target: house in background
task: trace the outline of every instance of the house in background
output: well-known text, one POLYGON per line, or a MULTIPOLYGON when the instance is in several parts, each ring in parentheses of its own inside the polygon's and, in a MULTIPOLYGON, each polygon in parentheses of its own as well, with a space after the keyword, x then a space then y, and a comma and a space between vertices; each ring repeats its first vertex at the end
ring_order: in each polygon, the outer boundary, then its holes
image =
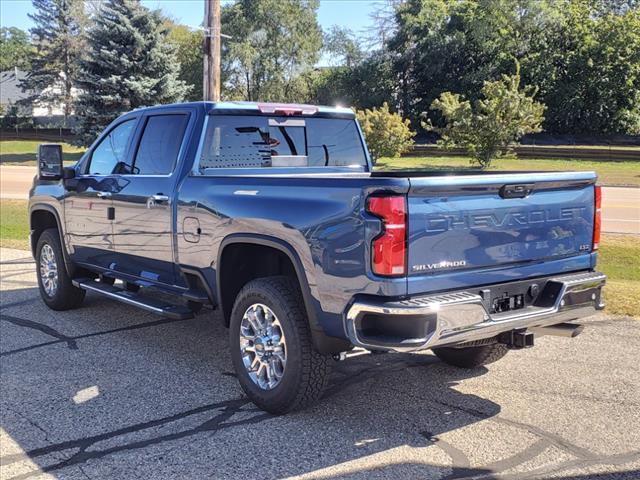
POLYGON ((4 116, 9 114, 14 107, 17 109, 16 114, 20 117, 32 116, 32 107, 28 105, 23 105, 18 102, 26 99, 31 95, 27 92, 24 92, 20 86, 20 82, 26 78, 27 72, 16 69, 0 72, 0 115, 4 116))
MULTIPOLYGON (((28 100, 35 92, 22 90, 20 84, 27 77, 28 72, 16 69, 0 72, 0 117, 10 116, 31 120, 34 126, 53 128, 70 127, 75 124, 75 117, 68 118, 65 126, 64 109, 62 103, 46 100, 29 102, 28 100)), ((42 93, 61 93, 61 86, 55 86, 46 88, 42 93)), ((77 90, 73 88, 71 92, 73 97, 77 96, 77 90)))

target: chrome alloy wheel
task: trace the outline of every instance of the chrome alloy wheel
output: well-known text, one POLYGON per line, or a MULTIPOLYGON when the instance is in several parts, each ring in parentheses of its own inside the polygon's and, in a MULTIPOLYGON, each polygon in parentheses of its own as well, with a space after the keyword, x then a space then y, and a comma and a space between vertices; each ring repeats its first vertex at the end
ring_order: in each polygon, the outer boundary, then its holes
POLYGON ((267 390, 274 389, 280 382, 285 371, 287 353, 284 333, 279 320, 270 308, 262 304, 257 303, 250 306, 244 313, 240 326, 240 347, 243 363, 252 381, 262 389, 267 390))
POLYGON ((40 262, 39 262, 41 282, 45 292, 48 297, 53 297, 56 293, 58 286, 58 268, 55 255, 53 249, 49 244, 45 243, 42 247, 40 253, 40 262))

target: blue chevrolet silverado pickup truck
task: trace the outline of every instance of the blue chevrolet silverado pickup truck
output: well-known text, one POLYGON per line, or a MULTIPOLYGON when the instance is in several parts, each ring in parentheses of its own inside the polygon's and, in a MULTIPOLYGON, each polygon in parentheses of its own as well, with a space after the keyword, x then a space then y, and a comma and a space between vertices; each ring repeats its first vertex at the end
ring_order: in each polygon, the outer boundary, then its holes
POLYGON ((538 334, 577 336, 582 326, 566 322, 588 316, 604 306, 600 296, 606 277, 595 270, 600 232, 600 192, 594 172, 374 172, 363 137, 352 110, 304 105, 232 102, 200 102, 139 109, 118 117, 73 167, 63 167, 59 145, 39 146, 39 171, 29 195, 30 236, 41 297, 51 309, 64 310, 80 306, 87 290, 174 319, 190 318, 204 306, 220 309, 229 330, 230 352, 239 383, 251 400, 265 410, 281 414, 308 405, 322 396, 332 362, 354 347, 375 351, 416 351, 431 349, 444 362, 468 369, 497 360, 511 349, 530 347, 538 334))

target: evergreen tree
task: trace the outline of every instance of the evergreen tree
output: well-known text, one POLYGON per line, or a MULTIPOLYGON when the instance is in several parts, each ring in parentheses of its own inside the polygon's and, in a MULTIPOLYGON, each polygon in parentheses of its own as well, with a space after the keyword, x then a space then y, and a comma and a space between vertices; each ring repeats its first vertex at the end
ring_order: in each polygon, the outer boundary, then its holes
POLYGON ((73 106, 72 89, 78 74, 78 67, 84 46, 82 32, 85 19, 84 12, 84 4, 82 0, 33 0, 35 13, 29 15, 35 25, 30 31, 36 51, 28 77, 22 82, 21 86, 24 90, 34 92, 34 95, 27 99, 28 102, 45 102, 61 105, 64 111, 65 119, 71 113, 73 106))
POLYGON ((175 57, 174 47, 167 39, 167 30, 160 13, 143 7, 138 0, 107 0, 100 8, 95 17, 94 25, 88 30, 88 53, 81 63, 81 72, 78 85, 81 92, 77 104, 77 110, 80 120, 77 130, 79 144, 88 146, 111 121, 122 113, 140 107, 173 102, 182 100, 187 90, 186 84, 178 79, 180 64, 175 57))

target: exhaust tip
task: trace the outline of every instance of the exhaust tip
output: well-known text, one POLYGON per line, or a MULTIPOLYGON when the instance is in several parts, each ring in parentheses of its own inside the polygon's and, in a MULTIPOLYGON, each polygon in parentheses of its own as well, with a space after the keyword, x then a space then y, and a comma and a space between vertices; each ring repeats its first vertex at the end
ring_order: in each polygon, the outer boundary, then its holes
POLYGON ((565 323, 561 323, 559 324, 542 327, 537 327, 531 328, 531 331, 540 336, 545 335, 562 336, 560 337, 574 338, 584 331, 584 325, 579 324, 565 323))

